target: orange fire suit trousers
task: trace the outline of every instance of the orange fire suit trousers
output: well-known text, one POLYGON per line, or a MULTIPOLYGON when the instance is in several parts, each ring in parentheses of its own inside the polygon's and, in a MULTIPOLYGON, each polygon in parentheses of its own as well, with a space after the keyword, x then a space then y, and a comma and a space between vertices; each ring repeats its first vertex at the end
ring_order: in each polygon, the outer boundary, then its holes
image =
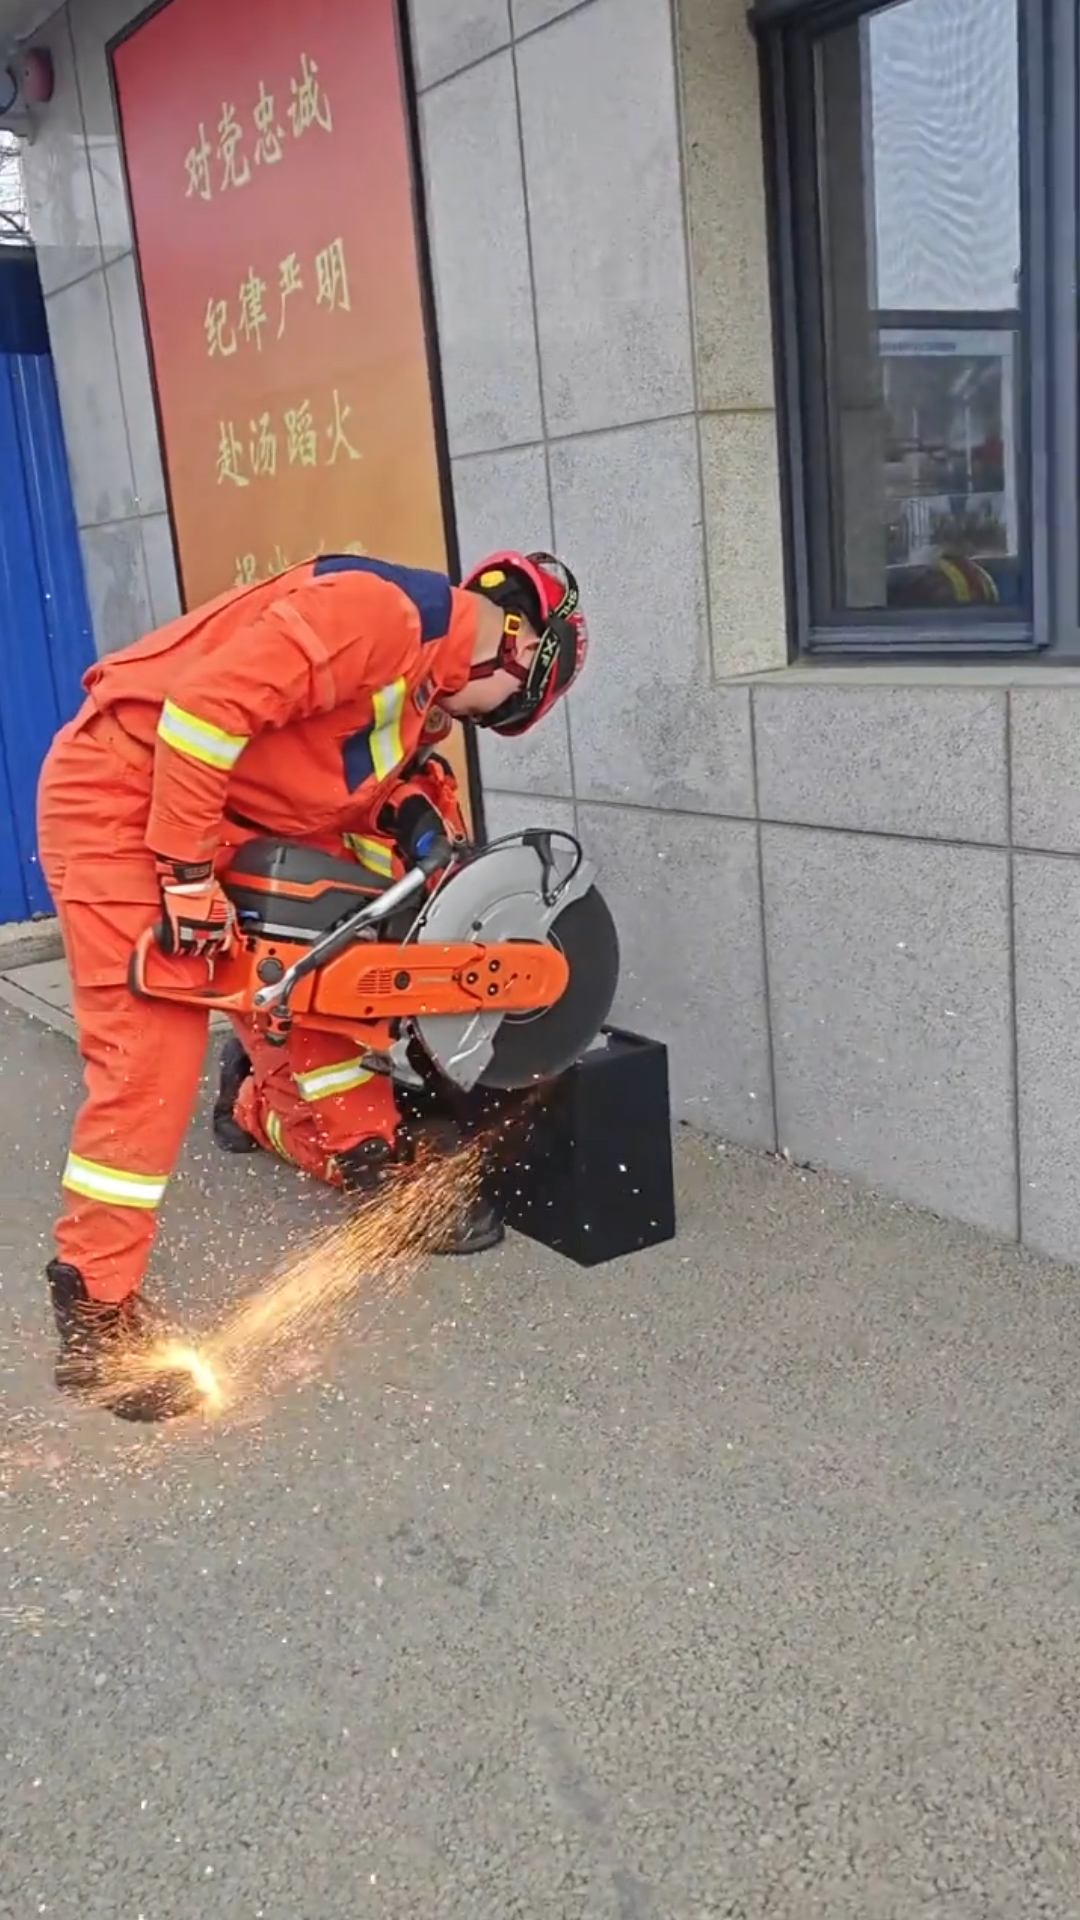
POLYGON ((156 1234, 158 1213, 195 1107, 207 1047, 209 1015, 197 1007, 135 999, 127 986, 130 955, 137 938, 160 918, 160 897, 153 858, 145 846, 147 787, 145 775, 102 742, 100 724, 81 714, 60 731, 43 766, 38 793, 38 842, 42 866, 58 915, 70 974, 85 1088, 62 1177, 65 1209, 53 1232, 59 1258, 80 1270, 91 1298, 116 1303, 140 1286, 156 1234))
POLYGON ((377 1136, 393 1146, 400 1119, 391 1081, 364 1068, 357 1042, 339 1035, 295 1028, 283 1047, 274 1047, 245 1020, 238 1018, 232 1022, 252 1061, 252 1074, 243 1084, 235 1107, 235 1119, 266 1149, 327 1184, 340 1185, 337 1157, 367 1138, 377 1136))

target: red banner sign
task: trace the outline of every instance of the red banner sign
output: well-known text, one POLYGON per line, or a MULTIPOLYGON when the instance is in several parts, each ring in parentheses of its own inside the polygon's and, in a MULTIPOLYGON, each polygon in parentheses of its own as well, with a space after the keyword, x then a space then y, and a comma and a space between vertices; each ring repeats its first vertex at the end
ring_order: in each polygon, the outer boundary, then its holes
POLYGON ((185 603, 193 606, 233 584, 259 579, 321 551, 352 551, 442 569, 447 552, 416 233, 411 150, 393 0, 171 0, 117 45, 112 60, 185 603))

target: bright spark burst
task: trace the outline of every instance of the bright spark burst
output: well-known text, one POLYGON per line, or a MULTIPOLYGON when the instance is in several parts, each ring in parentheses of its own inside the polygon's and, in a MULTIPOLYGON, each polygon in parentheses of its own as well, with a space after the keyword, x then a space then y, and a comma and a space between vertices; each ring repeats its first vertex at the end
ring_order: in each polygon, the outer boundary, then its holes
POLYGON ((208 1414, 223 1410, 225 1402, 221 1384, 212 1366, 195 1347, 178 1342, 165 1342, 155 1354, 155 1361, 159 1371, 165 1373, 176 1372, 188 1375, 208 1414))
POLYGON ((484 1145, 472 1142, 451 1157, 431 1155, 402 1170, 380 1192, 319 1233, 299 1254, 293 1254, 275 1275, 198 1341, 170 1334, 146 1348, 119 1354, 99 1395, 103 1406, 167 1378, 189 1410, 210 1421, 310 1370, 313 1347, 324 1347, 360 1298, 375 1309, 365 1332, 450 1235, 461 1212, 476 1203, 484 1167, 484 1145))

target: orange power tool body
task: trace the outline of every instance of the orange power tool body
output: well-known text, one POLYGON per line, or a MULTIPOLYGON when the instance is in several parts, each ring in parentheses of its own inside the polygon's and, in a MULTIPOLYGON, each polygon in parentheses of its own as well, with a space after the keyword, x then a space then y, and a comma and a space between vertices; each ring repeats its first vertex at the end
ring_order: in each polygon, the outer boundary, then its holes
POLYGON ((153 927, 141 938, 131 958, 130 985, 139 997, 192 1002, 251 1021, 281 1044, 295 1024, 350 1034, 378 1068, 415 1085, 417 1043, 426 1061, 460 1086, 523 1087, 567 1069, 594 1040, 609 1012, 618 979, 618 944, 611 918, 577 842, 567 835, 537 829, 476 849, 443 844, 398 881, 384 881, 359 865, 287 841, 256 839, 241 847, 221 881, 237 912, 239 933, 230 950, 212 961, 164 955, 153 927))

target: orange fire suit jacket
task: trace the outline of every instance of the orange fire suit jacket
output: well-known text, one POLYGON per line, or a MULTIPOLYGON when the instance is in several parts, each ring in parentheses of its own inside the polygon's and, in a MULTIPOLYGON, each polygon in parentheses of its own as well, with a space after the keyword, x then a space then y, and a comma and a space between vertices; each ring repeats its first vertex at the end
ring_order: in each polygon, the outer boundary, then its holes
POLYGON ((216 858, 222 841, 243 839, 247 830, 295 838, 349 829, 378 817, 380 798, 421 744, 433 701, 466 685, 477 631, 478 601, 441 574, 353 556, 323 556, 250 588, 234 589, 94 665, 83 679, 89 700, 153 755, 146 848, 185 863, 216 858))

